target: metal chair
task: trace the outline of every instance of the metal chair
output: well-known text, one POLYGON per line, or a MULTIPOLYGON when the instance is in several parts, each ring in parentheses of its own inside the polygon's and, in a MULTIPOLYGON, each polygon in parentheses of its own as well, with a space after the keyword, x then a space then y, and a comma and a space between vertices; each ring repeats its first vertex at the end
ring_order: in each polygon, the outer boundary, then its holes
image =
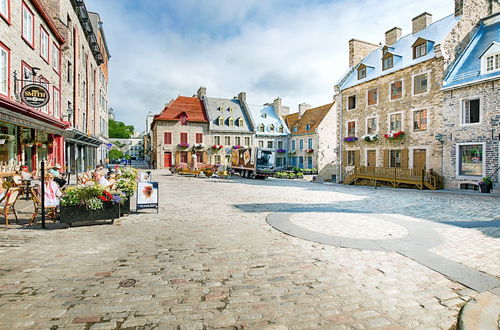
POLYGON ((8 217, 11 210, 13 214, 14 214, 16 219, 16 223, 18 223, 18 217, 15 209, 15 205, 18 199, 21 192, 22 188, 14 187, 16 188, 9 188, 4 198, 5 202, 5 204, 3 207, 3 211, 5 218, 6 226, 9 226, 8 217))
MULTIPOLYGON (((41 200, 38 193, 35 189, 31 188, 31 198, 33 202, 34 206, 34 211, 31 217, 28 225, 30 225, 36 222, 35 220, 37 216, 40 212, 41 215, 41 204, 42 206, 41 200)), ((58 218, 57 206, 45 206, 46 215, 55 223, 58 218)))

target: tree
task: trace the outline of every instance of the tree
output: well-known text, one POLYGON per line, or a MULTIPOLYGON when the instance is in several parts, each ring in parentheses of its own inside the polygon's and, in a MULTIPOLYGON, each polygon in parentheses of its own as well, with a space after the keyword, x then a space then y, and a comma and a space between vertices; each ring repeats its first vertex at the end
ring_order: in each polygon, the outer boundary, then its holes
POLYGON ((108 156, 111 160, 115 160, 122 159, 124 157, 123 152, 117 149, 113 149, 109 151, 108 156))
POLYGON ((117 121, 110 119, 109 122, 109 138, 129 138, 133 135, 134 131, 134 126, 132 125, 127 125, 123 122, 117 121))

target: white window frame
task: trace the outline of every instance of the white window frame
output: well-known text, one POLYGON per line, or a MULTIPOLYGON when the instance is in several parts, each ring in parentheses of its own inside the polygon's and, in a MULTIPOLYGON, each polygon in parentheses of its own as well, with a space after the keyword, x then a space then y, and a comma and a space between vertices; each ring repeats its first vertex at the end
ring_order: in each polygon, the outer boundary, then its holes
POLYGON ((380 132, 379 123, 379 117, 378 115, 376 116, 368 116, 365 120, 365 130, 366 134, 378 134, 380 132), (376 123, 376 128, 375 133, 369 133, 368 130, 368 120, 370 119, 375 119, 376 123))
POLYGON ((366 91, 366 103, 367 107, 371 107, 378 106, 379 102, 380 95, 379 90, 377 87, 373 87, 375 88, 371 88, 366 91), (375 104, 369 104, 369 100, 368 96, 370 91, 373 91, 371 90, 376 90, 377 94, 377 99, 375 104))
POLYGON ((421 72, 413 74, 411 77, 411 90, 412 96, 420 96, 425 95, 429 93, 431 88, 431 74, 430 76, 431 71, 429 70, 427 71, 421 72), (427 91, 422 93, 417 94, 416 95, 414 90, 415 84, 415 80, 414 82, 415 77, 420 76, 422 75, 426 75, 427 77, 427 91))
POLYGON ((33 12, 27 5, 23 0, 22 5, 22 37, 24 41, 29 44, 31 48, 35 48, 34 31, 35 17, 33 12), (30 23, 32 24, 27 24, 27 21, 26 23, 28 17, 30 17, 30 23))
POLYGON ((314 148, 313 139, 314 138, 308 138, 307 143, 308 149, 312 149, 314 148))
POLYGON ((249 146, 251 145, 251 141, 250 137, 244 137, 245 146, 249 146))
POLYGON ((352 136, 356 136, 357 138, 357 128, 358 130, 357 120, 346 120, 346 126, 345 137, 352 136), (348 126, 349 122, 354 122, 355 124, 355 134, 353 135, 349 135, 349 128, 348 126))
POLYGON ((40 55, 45 61, 45 62, 49 63, 49 58, 50 50, 49 52, 50 42, 50 38, 49 34, 45 28, 41 24, 40 27, 40 55))
POLYGON ((299 139, 299 150, 304 150, 304 139, 299 139))
POLYGON ((356 110, 358 106, 359 101, 357 95, 355 94, 351 94, 346 97, 346 110, 349 111, 356 110), (349 108, 349 98, 354 96, 355 98, 355 107, 353 108, 349 108))
POLYGON ((395 102, 403 100, 405 96, 405 81, 402 77, 401 79, 397 79, 390 82, 388 88, 388 101, 391 102, 395 102), (394 83, 398 82, 401 81, 402 85, 402 94, 401 98, 395 99, 393 100, 391 97, 391 87, 394 83))
POLYGON ((460 99, 459 106, 459 125, 462 126, 470 126, 479 125, 482 123, 483 119, 483 99, 481 95, 473 95, 475 96, 470 96, 460 99), (479 99, 479 122, 475 123, 465 123, 464 120, 464 113, 465 101, 477 100, 475 99, 479 99))
POLYGON ((214 144, 217 145, 221 145, 221 136, 216 135, 218 136, 214 136, 214 144))
POLYGON ((60 61, 61 57, 60 54, 60 50, 58 46, 57 46, 54 41, 52 44, 52 67, 54 71, 58 74, 60 73, 60 61))
POLYGON ((413 47, 413 51, 414 59, 418 59, 419 58, 427 55, 428 53, 427 41, 426 41, 423 43, 413 47), (424 53, 417 54, 417 50, 421 48, 422 46, 424 50, 424 53))
POLYGON ((230 146, 231 144, 231 136, 224 136, 224 145, 230 146))
POLYGON ((481 57, 481 75, 494 73, 500 71, 500 42, 494 42, 481 57), (492 57, 492 61, 493 69, 491 70, 487 70, 487 66, 488 58, 489 58, 492 57))
POLYGON ((431 122, 430 118, 431 108, 429 107, 424 107, 420 108, 417 108, 411 109, 411 129, 412 133, 426 133, 430 131, 430 122, 431 122), (415 112, 420 111, 422 110, 427 110, 427 124, 426 122, 427 127, 426 130, 420 130, 416 131, 414 128, 414 124, 413 119, 414 121, 414 116, 415 112))
POLYGON ((457 143, 456 146, 456 151, 455 157, 456 161, 455 164, 456 170, 455 174, 457 179, 463 179, 476 180, 480 179, 485 176, 486 170, 486 142, 468 142, 464 143, 457 143), (483 160, 482 161, 482 171, 481 176, 474 176, 460 175, 460 146, 464 146, 467 145, 481 145, 482 147, 483 160))
POLYGON ((388 113, 387 122, 387 132, 390 133, 391 131, 391 115, 401 114, 401 127, 400 131, 405 131, 405 126, 404 124, 405 120, 404 111, 400 111, 396 112, 388 113))
MULTIPOLYGON (((0 76, 0 84, 4 78, 5 86, 5 90, 1 89, 0 88, 0 95, 3 95, 7 97, 9 96, 10 68, 10 49, 9 49, 0 42, 0 52, 4 53, 6 62, 5 67, 4 77, 0 76)), ((1 88, 1 84, 0 87, 1 88)))

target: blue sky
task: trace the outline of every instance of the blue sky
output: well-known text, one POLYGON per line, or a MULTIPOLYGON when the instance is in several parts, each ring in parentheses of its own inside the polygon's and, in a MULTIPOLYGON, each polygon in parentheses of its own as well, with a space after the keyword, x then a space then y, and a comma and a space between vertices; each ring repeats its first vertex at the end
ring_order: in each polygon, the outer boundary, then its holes
POLYGON ((271 101, 278 96, 295 112, 299 103, 305 102, 317 106, 331 102, 334 84, 348 68, 348 40, 355 38, 375 43, 384 42, 384 32, 395 26, 403 27, 403 35, 411 32, 411 19, 425 11, 432 13, 434 21, 453 13, 453 0, 421 0, 417 1, 385 0, 330 1, 318 0, 86 0, 87 10, 100 13, 111 54, 110 69, 109 104, 114 109, 117 119, 135 125, 138 131, 145 129, 145 117, 148 112, 159 113, 165 104, 179 95, 192 96, 200 86, 206 86, 208 96, 231 98, 242 91, 246 91, 248 103, 258 105, 271 101))

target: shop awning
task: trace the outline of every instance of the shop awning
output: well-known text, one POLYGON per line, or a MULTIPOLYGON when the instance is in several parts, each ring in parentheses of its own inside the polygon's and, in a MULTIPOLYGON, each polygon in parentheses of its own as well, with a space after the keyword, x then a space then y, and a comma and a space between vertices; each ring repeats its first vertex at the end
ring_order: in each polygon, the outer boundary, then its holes
POLYGON ((66 142, 86 145, 94 147, 98 147, 103 143, 99 138, 88 135, 88 134, 76 129, 72 128, 71 128, 66 131, 71 134, 70 137, 66 138, 66 142))

